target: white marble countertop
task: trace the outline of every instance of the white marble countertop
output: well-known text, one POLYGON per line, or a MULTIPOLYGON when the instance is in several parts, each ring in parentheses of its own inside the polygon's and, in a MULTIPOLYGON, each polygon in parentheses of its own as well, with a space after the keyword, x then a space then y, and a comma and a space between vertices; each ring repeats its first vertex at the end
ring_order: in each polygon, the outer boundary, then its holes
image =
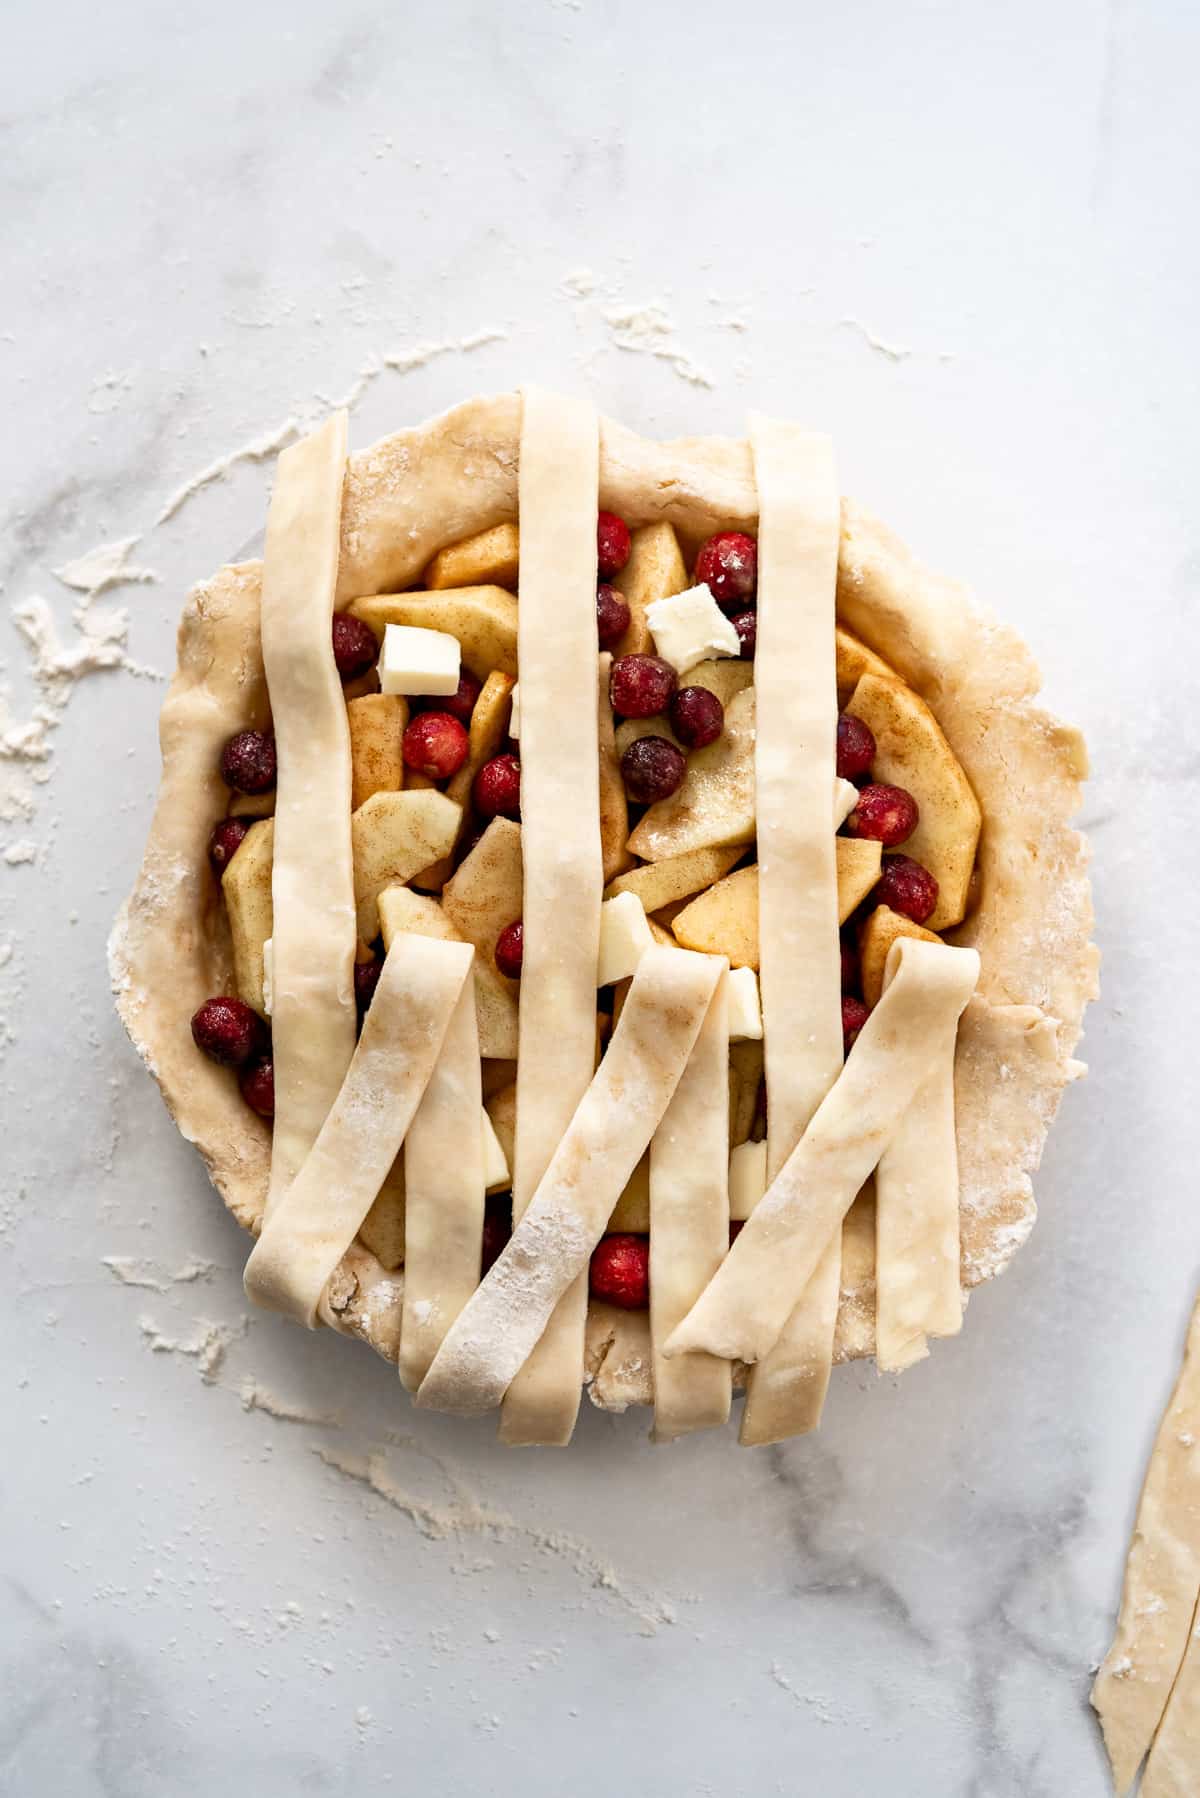
POLYGON ((1195 71, 1200 24, 1178 4, 1014 4, 685 7, 572 0, 407 6, 46 7, 19 0, 5 18, 1 356, 8 427, 0 436, 0 656, 13 729, 50 700, 45 761, 0 760, 0 1077, 4 1118, 0 1218, 10 1288, 3 1315, 0 1791, 77 1798, 362 1792, 780 1794, 1085 1798, 1107 1788, 1086 1690, 1110 1631, 1138 1479, 1177 1358, 1196 1273, 1193 1057, 1184 1042, 1200 840, 1188 814, 1200 753, 1191 688, 1198 642, 1195 71), (159 679, 115 669, 39 691, 21 618, 56 620, 60 659, 79 641, 59 569, 100 543, 138 536, 129 564, 154 576, 95 602, 128 609, 128 658, 165 671, 184 589, 259 534, 270 465, 254 452, 349 393, 353 443, 521 377, 591 388, 604 410, 652 433, 732 431, 760 404, 835 432, 845 486, 1025 632, 1046 670, 1051 701, 1088 731, 1096 770, 1088 801, 1106 993, 1088 1019, 1089 1081, 1068 1095, 1038 1182, 1040 1226, 1008 1275, 972 1301, 964 1334, 900 1381, 840 1370, 819 1437, 751 1455, 712 1438, 652 1450, 644 1416, 585 1413, 569 1454, 507 1455, 480 1429, 410 1412, 391 1371, 360 1348, 247 1314, 239 1278, 244 1249, 112 1016, 102 952, 110 917, 136 866, 155 788, 159 679))

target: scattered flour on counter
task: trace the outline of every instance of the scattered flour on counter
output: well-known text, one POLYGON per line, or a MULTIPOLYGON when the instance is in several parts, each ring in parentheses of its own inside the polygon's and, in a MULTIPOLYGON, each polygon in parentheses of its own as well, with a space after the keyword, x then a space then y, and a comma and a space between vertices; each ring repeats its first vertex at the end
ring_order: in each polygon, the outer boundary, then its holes
POLYGON ((423 342, 404 350, 396 350, 385 354, 382 360, 386 368, 402 373, 407 373, 447 354, 468 353, 492 343, 507 340, 507 330, 496 328, 486 328, 459 338, 423 342))
POLYGON ((596 276, 590 268, 582 267, 568 273, 562 280, 561 289, 567 296, 577 299, 585 299, 594 293, 598 285, 596 276))
POLYGON ((280 426, 216 459, 180 485, 164 504, 155 521, 157 526, 169 521, 194 495, 213 482, 225 478, 233 467, 242 462, 261 462, 297 440, 301 433, 300 420, 290 416, 280 426))
POLYGON ((820 1723, 832 1723, 837 1719, 828 1699, 815 1694, 802 1692, 792 1681, 778 1662, 773 1662, 769 1670, 771 1679, 799 1705, 810 1709, 820 1723))
POLYGON ((228 1349, 234 1341, 245 1335, 250 1320, 244 1317, 238 1326, 199 1320, 195 1336, 189 1342, 165 1335, 150 1317, 144 1316, 138 1320, 141 1332, 152 1352, 176 1354, 196 1360, 201 1378, 207 1385, 215 1383, 228 1349))
POLYGON ((674 322, 660 302, 649 302, 644 305, 611 309, 603 314, 614 346, 626 352, 646 354, 666 361, 680 378, 693 385, 708 389, 715 386, 713 379, 676 340, 674 322))
POLYGON ((901 362, 913 354, 912 348, 887 341, 879 336, 861 320, 848 315, 840 321, 840 325, 858 331, 872 350, 895 362, 901 362))
POLYGON ((264 1412, 276 1419, 315 1427, 337 1429, 342 1428, 341 1419, 336 1415, 314 1411, 280 1397, 261 1384, 251 1375, 241 1383, 240 1396, 243 1410, 264 1412))
POLYGON ((38 846, 32 839, 24 838, 10 844, 3 852, 3 860, 9 867, 35 863, 38 856, 38 846))
POLYGON ((676 1612, 670 1602, 631 1591, 607 1562, 586 1542, 566 1533, 544 1529, 483 1504, 476 1496, 467 1492, 436 1457, 428 1456, 450 1480, 454 1489, 448 1498, 439 1504, 413 1494, 395 1482, 382 1451, 370 1450, 363 1456, 318 1447, 313 1451, 331 1469, 367 1489, 409 1519, 426 1539, 440 1541, 467 1535, 480 1535, 496 1541, 524 1541, 542 1553, 560 1557, 589 1589, 602 1592, 639 1624, 639 1633, 651 1637, 663 1626, 676 1623, 676 1612))
POLYGON ((175 1285, 190 1283, 207 1278, 217 1270, 217 1264, 194 1256, 174 1271, 163 1271, 147 1257, 114 1255, 101 1258, 101 1263, 124 1285, 165 1293, 175 1285))
POLYGON ((129 567, 129 556, 141 539, 137 535, 98 546, 54 571, 56 576, 63 584, 92 598, 112 587, 125 584, 154 582, 159 578, 152 569, 129 567))

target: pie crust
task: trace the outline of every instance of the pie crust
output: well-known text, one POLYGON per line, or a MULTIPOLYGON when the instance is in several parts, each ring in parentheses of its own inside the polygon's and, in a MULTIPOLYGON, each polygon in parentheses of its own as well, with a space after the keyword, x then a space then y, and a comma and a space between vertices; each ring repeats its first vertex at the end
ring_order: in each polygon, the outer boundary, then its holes
MULTIPOLYGON (((932 709, 983 808, 976 905, 949 941, 979 951, 979 982, 960 1023, 954 1072, 964 1292, 1001 1271, 1031 1231, 1036 1212, 1030 1182, 1064 1087, 1083 1070, 1073 1057, 1097 970, 1084 841, 1071 826, 1087 764, 1082 738, 1036 705, 1039 673, 1019 637, 973 604, 961 587, 926 571, 892 533, 853 502, 842 499, 837 574, 837 620, 894 669, 932 709)), ((246 1108, 227 1074, 198 1055, 180 1021, 213 993, 233 989, 229 926, 206 863, 206 840, 228 797, 217 768, 222 745, 234 731, 264 725, 268 712, 261 637, 261 565, 225 566, 191 592, 180 624, 177 668, 160 719, 163 777, 142 868, 110 938, 110 966, 119 1013, 185 1138, 197 1146, 222 1197, 244 1228, 260 1231, 271 1160, 271 1129, 246 1108)), ((348 460, 343 492, 335 606, 413 585, 438 551, 517 518, 522 397, 508 394, 471 400, 425 424, 396 433, 348 460)), ((634 526, 670 522, 689 556, 715 530, 755 528, 758 504, 751 446, 743 440, 698 437, 657 444, 606 420, 600 423, 598 502, 634 526)), ((404 1280, 355 1240, 327 1285, 319 1310, 322 1320, 397 1360, 404 1280)), ((651 1401, 650 1319, 590 1305, 583 1374, 595 1402, 610 1410, 651 1401)), ((845 1219, 836 1359, 874 1352, 874 1269, 861 1198, 845 1219)), ((522 694, 522 735, 529 729, 529 694, 522 694)), ((517 1174, 528 1199, 537 1180, 517 1174)))

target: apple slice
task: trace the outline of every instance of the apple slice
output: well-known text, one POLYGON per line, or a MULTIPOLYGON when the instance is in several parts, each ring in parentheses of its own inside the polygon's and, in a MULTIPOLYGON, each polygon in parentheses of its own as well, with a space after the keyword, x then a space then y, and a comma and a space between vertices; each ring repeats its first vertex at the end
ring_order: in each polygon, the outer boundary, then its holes
POLYGON ((762 1040, 747 1040, 731 1043, 729 1050, 730 1093, 730 1146, 734 1147, 750 1138, 756 1113, 759 1089, 764 1069, 764 1046, 762 1040))
MULTIPOLYGON (((511 677, 494 670, 485 681, 472 712, 469 729, 467 758, 459 772, 451 778, 445 790, 447 797, 463 809, 455 844, 455 848, 466 827, 471 793, 476 776, 483 765, 497 753, 506 735, 511 712, 511 696, 515 682, 511 677)), ((453 871, 452 853, 416 875, 412 884, 426 891, 441 891, 453 871)))
POLYGON ((897 679, 895 671, 864 643, 839 624, 835 630, 836 670, 839 704, 843 706, 864 674, 871 674, 884 679, 897 679))
POLYGON ((351 826, 358 935, 370 943, 379 933, 378 895, 389 885, 403 884, 452 848, 461 821, 461 808, 438 790, 378 792, 351 814, 351 826))
POLYGON ((615 647, 614 655, 654 653, 654 644, 644 612, 650 603, 685 591, 689 585, 687 570, 674 528, 666 521, 638 527, 631 534, 631 552, 625 567, 612 583, 626 599, 630 612, 630 623, 615 647))
POLYGON ((701 661, 679 679, 679 687, 695 686, 702 687, 714 693, 724 707, 728 707, 734 697, 753 685, 754 667, 752 662, 730 657, 701 661))
POLYGON ((629 848, 644 861, 654 862, 698 849, 744 845, 755 835, 754 716, 754 691, 748 688, 734 696, 725 712, 725 730, 716 742, 691 754, 683 781, 675 794, 650 806, 629 838, 629 848))
POLYGON ((603 877, 606 882, 630 867, 634 861, 626 846, 628 831, 628 804, 619 763, 619 752, 615 744, 614 717, 608 695, 612 658, 606 651, 599 658, 598 689, 599 803, 603 877))
MULTIPOLYGON (((508 986, 491 962, 486 961, 476 948, 474 966, 476 1011, 481 1058, 515 1059, 517 1052, 517 1006, 508 986)), ((465 941, 436 899, 416 892, 404 886, 390 886, 379 895, 379 912, 385 951, 399 933, 408 933, 450 941, 465 941)))
POLYGON ((516 1063, 514 1059, 483 1059, 481 1081, 482 1093, 485 1103, 495 1094, 516 1081, 516 1063))
POLYGON ((893 943, 901 937, 936 942, 941 939, 933 932, 880 903, 869 915, 859 933, 859 947, 863 996, 867 1005, 873 1008, 882 996, 884 971, 887 957, 893 943))
POLYGON ((519 572, 519 533, 516 523, 503 523, 446 547, 435 555, 425 572, 423 585, 430 590, 460 589, 466 587, 493 585, 516 592, 519 572))
POLYGON ((981 825, 980 806, 957 759, 928 706, 905 684, 868 673, 859 680, 847 708, 867 724, 877 740, 873 779, 907 789, 919 804, 920 818, 916 831, 902 846, 903 852, 927 868, 939 883, 938 903, 926 926, 936 933, 959 923, 965 915, 981 825))
POLYGON ((510 1169, 513 1165, 515 1149, 516 1105, 516 1083, 512 1080, 485 1099, 485 1108, 503 1150, 510 1169))
POLYGON ((622 1233, 649 1234, 650 1225, 649 1150, 647 1150, 637 1164, 608 1221, 605 1233, 622 1233))
POLYGON ((265 1018, 263 987, 263 945, 273 934, 272 880, 274 821, 269 819, 252 824, 223 874, 221 885, 230 927, 236 994, 265 1018))
POLYGON ((618 763, 632 743, 646 737, 659 736, 681 750, 686 755, 687 751, 675 734, 665 714, 659 714, 648 718, 638 719, 623 719, 615 728, 614 737, 615 751, 618 763))
POLYGON ((376 792, 401 790, 404 785, 402 738, 408 721, 409 707, 403 696, 378 693, 352 699, 346 704, 350 735, 352 770, 352 809, 356 809, 376 792))
POLYGON ((388 1272, 394 1271, 403 1264, 405 1249, 405 1197, 404 1158, 402 1150, 397 1156, 380 1190, 359 1230, 360 1239, 388 1272))
MULTIPOLYGON (((676 915, 672 928, 679 945, 705 953, 726 955, 732 967, 759 967, 758 900, 758 869, 756 864, 727 875, 676 915)), ((863 839, 835 839, 838 886, 839 923, 845 921, 878 880, 881 871, 882 845, 863 839)))
POLYGON ((653 914, 672 904, 705 890, 728 873, 742 852, 740 845, 696 850, 633 869, 611 881, 604 891, 607 899, 623 891, 633 891, 641 900, 647 914, 653 914))
POLYGON ((517 602, 513 595, 496 584, 431 591, 414 591, 391 595, 376 595, 355 600, 349 610, 368 624, 382 643, 387 623, 421 627, 448 633, 459 641, 462 663, 482 682, 495 669, 515 679, 517 672, 517 602))
POLYGON ((274 816, 276 797, 276 791, 272 789, 260 794, 232 793, 227 808, 227 816, 254 819, 265 819, 274 816))
MULTIPOLYGON (((499 817, 493 820, 443 889, 442 904, 447 917, 464 939, 474 944, 481 958, 494 968, 495 945, 500 933, 523 914, 523 873, 520 826, 513 820, 499 817)), ((516 982, 505 980, 505 989, 513 996, 519 990, 516 982)))

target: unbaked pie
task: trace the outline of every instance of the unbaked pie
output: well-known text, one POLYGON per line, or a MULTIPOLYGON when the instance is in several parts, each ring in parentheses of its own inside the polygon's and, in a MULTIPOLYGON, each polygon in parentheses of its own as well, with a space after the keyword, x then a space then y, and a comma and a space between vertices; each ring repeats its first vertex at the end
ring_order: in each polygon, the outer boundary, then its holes
POLYGON ((1031 1182, 1096 982, 1083 841, 1069 826, 1085 767, 1081 738, 1036 707, 1037 673, 1023 645, 838 492, 829 440, 756 415, 746 440, 645 441, 574 401, 533 390, 470 402, 347 459, 344 413, 280 456, 263 561, 224 568, 189 597, 162 722, 163 782, 143 865, 110 946, 117 1003, 131 1036, 231 1211, 257 1238, 245 1274, 251 1297, 300 1321, 358 1335, 394 1363, 418 1403, 467 1414, 497 1408, 505 1441, 561 1445, 572 1436, 582 1386, 605 1409, 652 1403, 658 1439, 722 1424, 743 1384, 742 1441, 771 1442, 815 1427, 833 1362, 874 1353, 882 1370, 901 1371, 960 1326, 967 1291, 1003 1268, 1034 1222, 1031 1182))

